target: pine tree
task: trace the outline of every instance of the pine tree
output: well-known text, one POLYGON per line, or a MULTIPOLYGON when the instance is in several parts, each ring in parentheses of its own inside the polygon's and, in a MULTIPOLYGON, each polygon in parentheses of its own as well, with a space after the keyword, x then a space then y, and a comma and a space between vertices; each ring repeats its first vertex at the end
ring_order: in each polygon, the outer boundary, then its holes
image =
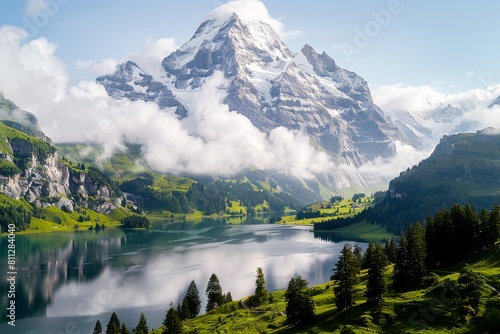
POLYGON ((229 303, 233 301, 232 296, 230 290, 225 296, 224 301, 225 299, 225 303, 229 303))
POLYGON ((145 313, 141 313, 139 321, 136 327, 136 329, 135 334, 148 334, 149 332, 149 330, 147 324, 147 320, 144 314, 145 313))
POLYGON ((93 334, 102 334, 102 326, 100 320, 97 320, 93 331, 93 334))
POLYGON ((408 251, 408 245, 406 237, 403 234, 400 239, 397 251, 397 255, 393 273, 393 286, 396 291, 401 291, 407 288, 408 284, 408 278, 410 270, 409 268, 408 251))
POLYGON ((409 288, 416 288, 422 286, 422 281, 427 269, 426 262, 426 249, 425 230, 423 226, 419 223, 414 226, 410 225, 407 232, 409 264, 410 273, 409 278, 409 288))
POLYGON ((180 319, 179 315, 176 309, 174 308, 172 303, 171 302, 170 307, 163 322, 164 328, 162 334, 178 334, 182 333, 182 323, 180 319))
POLYGON ((356 261, 356 265, 358 269, 359 272, 363 266, 363 260, 364 256, 363 255, 363 251, 361 247, 357 244, 356 243, 353 249, 353 254, 356 261))
POLYGON ((388 259, 391 263, 395 263, 397 254, 397 245, 394 237, 391 238, 391 239, 386 242, 385 248, 385 252, 388 258, 388 259))
POLYGON ((367 264, 368 270, 368 279, 366 291, 365 295, 368 299, 368 301, 378 301, 382 299, 382 295, 386 290, 385 273, 385 268, 389 262, 387 256, 383 247, 379 244, 374 244, 369 260, 367 264))
POLYGON ((265 280, 263 270, 260 266, 257 269, 257 275, 255 283, 256 287, 254 295, 257 302, 260 303, 267 301, 268 297, 268 292, 265 287, 265 280))
POLYGON ((289 282, 287 290, 285 293, 285 298, 287 302, 285 313, 287 318, 287 322, 290 326, 311 323, 314 321, 315 313, 315 307, 308 288, 307 289, 308 282, 300 276, 293 278, 289 282))
POLYGON ((362 269, 366 269, 368 268, 375 250, 375 247, 376 243, 372 242, 370 242, 365 253, 364 254, 361 267, 362 269))
POLYGON ((180 320, 185 320, 182 317, 182 307, 181 303, 178 303, 176 309, 178 313, 180 318, 182 319, 180 320))
POLYGON ((336 299, 336 305, 338 310, 341 311, 352 306, 353 304, 352 298, 353 300, 354 287, 358 280, 358 270, 355 257, 349 245, 345 244, 341 252, 335 268, 335 278, 337 281, 337 285, 333 288, 336 299))
POLYGON ((500 235, 500 206, 495 204, 489 214, 486 223, 484 227, 484 235, 485 247, 490 247, 499 239, 500 235))
POLYGON ((116 313, 114 312, 113 312, 107 325, 106 330, 106 334, 119 334, 121 329, 121 324, 116 313))
POLYGON ((187 296, 184 298, 180 307, 178 307, 178 312, 181 320, 186 320, 191 318, 191 316, 188 299, 187 300, 187 296))
POLYGON ((130 334, 130 332, 126 326, 125 323, 123 323, 120 331, 120 334, 130 334))
POLYGON ((194 279, 190 284, 187 290, 186 296, 187 302, 189 306, 190 316, 192 318, 196 317, 199 313, 201 308, 201 303, 200 299, 199 292, 196 285, 194 279))
POLYGON ((490 236, 488 235, 488 231, 487 227, 489 218, 489 213, 487 210, 483 209, 480 213, 480 232, 479 236, 480 242, 480 250, 483 250, 488 247, 489 240, 490 236))
POLYGON ((218 277, 213 273, 210 278, 205 292, 207 297, 206 313, 219 306, 224 304, 224 299, 222 289, 218 277))

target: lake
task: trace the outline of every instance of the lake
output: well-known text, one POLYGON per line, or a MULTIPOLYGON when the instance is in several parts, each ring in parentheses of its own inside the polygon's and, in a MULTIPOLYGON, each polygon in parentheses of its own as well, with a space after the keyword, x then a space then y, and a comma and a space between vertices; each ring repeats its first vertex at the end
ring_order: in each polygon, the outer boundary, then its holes
MULTIPOLYGON (((141 312, 145 312, 150 330, 160 326, 170 303, 178 304, 182 299, 191 280, 195 279, 202 301, 202 311, 206 302, 204 292, 211 273, 217 274, 225 294, 230 291, 234 301, 254 292, 257 267, 263 267, 267 290, 286 289, 290 278, 300 275, 312 285, 328 281, 339 253, 344 243, 329 235, 316 234, 308 227, 262 224, 258 225, 238 225, 198 224, 197 228, 186 226, 177 231, 152 231, 109 229, 101 232, 85 231, 16 235, 17 276, 16 281, 16 327, 7 325, 6 313, 8 284, 6 280, 7 266, 7 240, 4 236, 0 242, 1 259, 0 266, 4 279, 0 282, 2 313, 1 333, 25 333, 80 334, 91 333, 98 318, 105 328, 112 311, 116 311, 121 321, 130 329, 136 325, 141 312)), ((359 244, 366 249, 366 244, 359 244)))

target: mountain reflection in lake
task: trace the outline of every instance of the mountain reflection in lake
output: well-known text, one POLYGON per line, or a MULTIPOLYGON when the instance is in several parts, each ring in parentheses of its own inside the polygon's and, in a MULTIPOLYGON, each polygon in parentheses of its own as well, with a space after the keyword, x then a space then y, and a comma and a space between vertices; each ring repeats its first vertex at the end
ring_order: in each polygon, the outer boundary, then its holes
MULTIPOLYGON (((106 323, 109 317, 97 316, 126 308, 134 315, 130 320, 124 319, 130 328, 136 324, 141 311, 154 308, 164 313, 170 303, 180 302, 191 280, 195 280, 201 295, 203 310, 206 302, 204 291, 210 275, 216 273, 226 294, 229 290, 235 300, 253 293, 257 266, 264 268, 267 290, 285 289, 290 278, 299 275, 307 279, 311 285, 328 281, 343 243, 336 243, 317 238, 305 227, 273 225, 251 225, 206 227, 181 231, 149 231, 110 229, 99 233, 87 231, 68 233, 52 233, 32 235, 18 235, 16 239, 18 269, 16 299, 18 320, 15 333, 50 326, 54 333, 65 332, 64 325, 61 321, 73 317, 85 332, 91 332, 97 318, 106 323)), ((157 315, 156 319, 147 317, 152 327, 160 327, 162 315, 157 315)), ((2 237, 0 246, 2 254, 6 254, 7 240, 2 237)), ((2 334, 7 327, 4 312, 0 326, 2 334)), ((7 292, 6 279, 1 279, 0 288, 7 292)), ((2 261, 0 267, 3 273, 7 272, 6 261, 2 261)), ((7 305, 8 300, 6 294, 2 293, 2 305, 7 305)))

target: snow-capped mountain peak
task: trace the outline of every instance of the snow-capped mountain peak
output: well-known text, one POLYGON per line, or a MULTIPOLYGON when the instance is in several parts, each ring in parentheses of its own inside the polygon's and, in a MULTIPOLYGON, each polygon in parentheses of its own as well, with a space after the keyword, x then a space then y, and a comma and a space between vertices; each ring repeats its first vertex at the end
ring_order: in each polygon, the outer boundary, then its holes
MULTIPOLYGON (((366 81, 355 73, 340 68, 330 56, 324 52, 319 55, 310 45, 306 45, 297 53, 292 52, 269 23, 248 18, 242 19, 235 13, 222 15, 209 15, 198 28, 190 40, 161 61, 165 73, 165 81, 161 83, 155 81, 130 63, 120 66, 114 75, 97 78, 112 96, 118 98, 142 99, 157 102, 161 109, 176 106, 182 110, 178 114, 184 117, 189 114, 190 102, 203 86, 207 79, 213 76, 215 72, 222 72, 228 83, 223 101, 233 111, 245 116, 261 131, 268 134, 277 127, 305 131, 315 143, 328 153, 337 166, 359 166, 378 157, 389 158, 395 154, 394 141, 407 142, 405 136, 384 116, 382 111, 373 103, 366 81), (172 99, 160 99, 158 94, 151 93, 160 91, 172 99)), ((367 177, 340 167, 332 172, 335 186, 357 185, 362 187, 381 181, 372 175, 367 177)))
POLYGON ((197 88, 201 86, 204 77, 212 76, 214 70, 222 70, 227 78, 237 74, 238 68, 243 71, 251 71, 251 67, 257 64, 260 68, 277 61, 285 61, 292 58, 293 54, 284 44, 276 33, 267 23, 258 21, 246 22, 241 21, 237 14, 233 13, 230 17, 225 20, 218 18, 209 19, 203 22, 189 41, 163 60, 162 65, 167 74, 176 76, 175 84, 176 88, 197 88))

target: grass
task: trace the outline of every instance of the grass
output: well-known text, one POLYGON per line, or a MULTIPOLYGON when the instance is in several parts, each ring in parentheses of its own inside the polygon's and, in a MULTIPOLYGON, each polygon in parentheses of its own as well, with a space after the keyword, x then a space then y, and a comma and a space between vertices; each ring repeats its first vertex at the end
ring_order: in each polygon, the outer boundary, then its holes
POLYGON ((131 213, 129 210, 122 207, 118 207, 112 210, 111 211, 111 212, 106 215, 108 217, 110 221, 119 221, 126 217, 131 215, 131 213))
MULTIPOLYGON (((146 176, 153 180, 153 189, 166 192, 175 191, 181 191, 186 192, 195 181, 188 178, 170 175, 168 176, 152 172, 144 164, 141 158, 140 148, 136 147, 129 147, 129 152, 125 153, 117 153, 103 163, 104 172, 111 180, 121 182, 129 181, 141 176, 146 176)), ((102 148, 98 147, 78 144, 66 144, 57 146, 61 156, 63 156, 69 161, 73 163, 82 162, 86 164, 94 165, 103 152, 102 148)))
POLYGON ((24 209, 28 211, 32 211, 33 209, 31 205, 23 198, 19 200, 14 199, 3 194, 0 194, 0 206, 10 206, 8 205, 17 206, 22 206, 23 208, 24 209))
POLYGON ((500 243, 497 243, 495 246, 479 254, 477 254, 464 261, 461 262, 447 269, 449 271, 457 272, 466 264, 470 264, 473 269, 481 273, 489 283, 499 290, 500 290, 500 243))
POLYGON ((241 203, 242 202, 238 201, 230 200, 231 206, 227 206, 226 210, 229 209, 229 212, 230 210, 231 214, 235 214, 239 215, 241 211, 241 214, 245 215, 247 214, 247 210, 246 206, 241 205, 241 203))
POLYGON ((0 147, 1 153, 5 153, 10 155, 14 154, 11 149, 6 140, 10 141, 14 139, 18 139, 28 143, 32 149, 36 149, 40 153, 55 152, 56 149, 48 143, 38 138, 30 136, 23 132, 13 128, 1 122, 0 123, 0 138, 2 138, 0 147))
MULTIPOLYGON (((67 231, 74 230, 76 225, 80 229, 87 229, 91 226, 95 227, 95 223, 104 224, 108 227, 118 226, 121 224, 120 220, 131 214, 127 209, 119 207, 112 210, 109 214, 105 215, 86 208, 81 208, 79 211, 75 210, 69 213, 61 210, 54 206, 41 208, 43 218, 38 218, 32 217, 31 221, 27 230, 15 233, 24 234, 57 231, 67 231), (80 216, 90 219, 83 222, 79 222, 80 216)), ((33 208, 23 197, 19 200, 14 199, 0 193, 0 206, 12 206, 17 207, 21 206, 25 211, 33 212, 33 208)))
POLYGON ((16 174, 21 174, 21 170, 13 163, 9 161, 4 160, 0 160, 0 175, 9 176, 13 176, 16 174))
MULTIPOLYGON (((486 310, 486 305, 490 308, 500 308, 500 297, 486 289, 482 292, 481 306, 477 308, 477 319, 460 327, 449 328, 453 320, 453 303, 442 298, 444 288, 442 284, 446 279, 457 280, 458 273, 444 273, 433 286, 400 293, 392 291, 392 278, 393 265, 386 267, 385 275, 389 292, 385 294, 382 302, 377 305, 367 303, 364 296, 367 280, 367 270, 361 270, 359 283, 355 288, 355 305, 340 313, 336 310, 335 299, 332 289, 336 281, 327 282, 312 287, 310 291, 316 307, 316 320, 313 325, 297 328, 289 327, 286 323, 285 309, 286 303, 283 290, 272 292, 269 301, 253 310, 243 308, 241 300, 230 303, 198 317, 184 322, 184 333, 350 333, 474 333, 479 332, 478 322, 486 310), (430 313, 438 301, 443 307, 438 314, 430 313), (426 320, 423 312, 430 314, 426 320)), ((499 276, 497 269, 500 262, 500 243, 497 243, 494 247, 463 262, 446 269, 451 272, 459 270, 468 262, 473 268, 491 278, 499 276)), ((151 333, 160 334, 161 328, 151 333)))
POLYGON ((30 225, 30 229, 26 231, 16 233, 32 233, 41 232, 62 231, 69 231, 74 229, 72 227, 60 225, 55 223, 40 219, 36 218, 32 218, 30 225))
POLYGON ((347 239, 347 240, 352 239, 361 239, 367 241, 374 241, 381 242, 391 238, 395 235, 387 231, 385 226, 378 225, 367 223, 365 220, 360 222, 356 223, 343 227, 327 231, 330 233, 338 234, 339 237, 343 237, 347 239))

